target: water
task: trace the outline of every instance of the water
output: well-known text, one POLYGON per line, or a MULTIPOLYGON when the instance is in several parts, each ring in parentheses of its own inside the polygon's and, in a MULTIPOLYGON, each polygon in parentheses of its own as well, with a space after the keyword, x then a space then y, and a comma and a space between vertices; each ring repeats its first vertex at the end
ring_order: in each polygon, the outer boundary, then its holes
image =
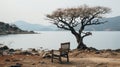
MULTIPOLYGON (((71 44, 70 48, 73 49, 77 47, 76 39, 75 38, 70 32, 64 31, 41 31, 41 34, 22 34, 8 35, 4 35, 0 36, 0 43, 6 44, 7 45, 11 48, 17 49, 20 48, 26 49, 29 48, 38 48, 42 47, 48 49, 59 49, 60 45, 60 43, 65 42, 70 42, 71 44)), ((89 36, 84 39, 84 43, 89 47, 94 47, 98 49, 116 49, 120 48, 120 32, 117 31, 111 32, 106 31, 108 32, 98 31, 96 32, 92 32, 92 36, 89 36)))

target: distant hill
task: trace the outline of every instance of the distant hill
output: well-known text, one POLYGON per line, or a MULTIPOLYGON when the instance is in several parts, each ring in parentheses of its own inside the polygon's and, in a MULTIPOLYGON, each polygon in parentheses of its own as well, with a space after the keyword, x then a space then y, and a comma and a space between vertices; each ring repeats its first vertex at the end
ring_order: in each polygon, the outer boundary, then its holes
POLYGON ((52 26, 46 26, 38 24, 33 24, 23 21, 17 21, 13 23, 18 27, 23 30, 28 30, 32 31, 30 30, 35 31, 54 31, 58 29, 56 27, 51 25, 52 26))
MULTIPOLYGON (((105 23, 104 24, 96 25, 88 26, 84 29, 87 31, 120 31, 120 16, 116 16, 118 17, 104 18, 105 21, 109 21, 105 23)), ((23 21, 17 21, 13 23, 20 28, 20 29, 25 30, 40 31, 56 31, 61 30, 59 29, 54 25, 46 26, 38 24, 31 24, 27 22, 23 21)), ((79 25, 74 29, 78 30, 79 29, 79 25)), ((62 29, 61 31, 63 31, 62 29)))
POLYGON ((103 24, 90 26, 86 27, 86 29, 84 30, 91 31, 120 31, 120 16, 116 16, 118 17, 105 18, 104 17, 105 22, 106 20, 107 22, 103 24))
POLYGON ((0 22, 0 35, 7 34, 19 34, 23 33, 21 34, 26 33, 35 33, 31 31, 31 32, 26 31, 22 30, 16 26, 17 25, 11 24, 12 25, 2 22, 0 22))

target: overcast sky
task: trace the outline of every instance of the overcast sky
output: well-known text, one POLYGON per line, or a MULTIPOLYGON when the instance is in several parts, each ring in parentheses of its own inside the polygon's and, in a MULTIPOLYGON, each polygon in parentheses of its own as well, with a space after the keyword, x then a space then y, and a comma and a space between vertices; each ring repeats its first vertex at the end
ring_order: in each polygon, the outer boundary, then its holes
POLYGON ((45 18, 46 18, 45 16, 46 14, 50 14, 53 11, 59 8, 66 8, 75 7, 86 4, 86 5, 93 6, 103 6, 108 7, 112 9, 112 12, 108 15, 105 17, 109 17, 120 16, 120 0, 0 0, 0 21, 3 21, 8 23, 17 21, 21 20, 26 21, 32 23, 39 24, 43 23, 46 24, 48 23, 45 23, 50 21, 46 21, 45 18))

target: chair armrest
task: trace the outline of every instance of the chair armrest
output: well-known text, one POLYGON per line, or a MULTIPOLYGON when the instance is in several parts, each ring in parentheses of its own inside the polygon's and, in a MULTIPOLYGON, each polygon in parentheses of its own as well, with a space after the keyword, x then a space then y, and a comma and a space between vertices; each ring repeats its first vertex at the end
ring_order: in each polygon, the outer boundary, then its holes
POLYGON ((60 55, 60 51, 58 50, 51 50, 51 52, 49 53, 56 55, 60 55))

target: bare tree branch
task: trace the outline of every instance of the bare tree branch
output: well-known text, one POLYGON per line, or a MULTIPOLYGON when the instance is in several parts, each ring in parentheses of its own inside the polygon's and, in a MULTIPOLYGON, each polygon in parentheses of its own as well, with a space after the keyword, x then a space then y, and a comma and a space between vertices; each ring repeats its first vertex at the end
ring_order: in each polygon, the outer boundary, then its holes
POLYGON ((83 32, 81 33, 85 34, 81 37, 83 38, 87 36, 92 35, 92 33, 90 32, 83 33, 83 32))
POLYGON ((83 44, 82 41, 84 37, 91 35, 91 34, 90 32, 82 33, 84 31, 85 27, 89 25, 89 26, 92 25, 97 25, 105 23, 107 21, 104 21, 100 20, 104 14, 109 13, 111 9, 110 8, 98 6, 94 7, 90 7, 86 5, 82 6, 76 8, 73 8, 59 9, 55 11, 51 14, 48 14, 46 17, 50 19, 50 21, 53 21, 53 25, 54 24, 59 28, 67 30, 70 30, 73 35, 75 36, 78 43, 78 45, 83 44), (79 25, 79 30, 75 30, 75 27, 78 27, 79 25))

